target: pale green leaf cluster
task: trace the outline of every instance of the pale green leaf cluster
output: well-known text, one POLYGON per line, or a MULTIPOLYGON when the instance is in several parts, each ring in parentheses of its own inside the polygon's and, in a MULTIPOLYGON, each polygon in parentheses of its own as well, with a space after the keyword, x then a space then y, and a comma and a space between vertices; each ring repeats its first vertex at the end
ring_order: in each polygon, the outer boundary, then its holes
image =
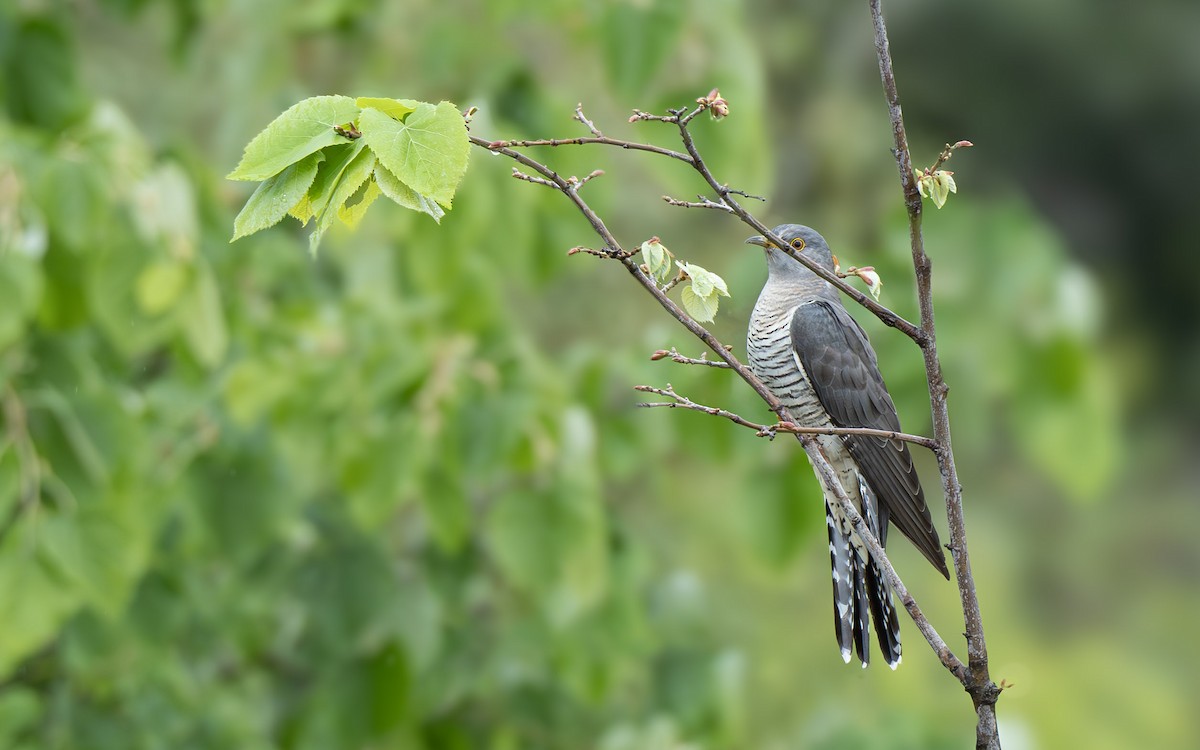
POLYGON ((730 296, 725 282, 720 276, 697 265, 677 260, 672 252, 663 245, 658 237, 653 237, 640 245, 639 249, 645 261, 644 269, 666 291, 682 281, 687 281, 680 293, 684 308, 697 322, 712 322, 717 312, 720 296, 730 296), (678 274, 672 273, 677 266, 678 274))
POLYGON ((468 166, 469 142, 464 121, 454 104, 443 101, 437 105, 413 100, 370 97, 321 96, 307 99, 286 110, 248 144, 241 161, 228 179, 262 181, 235 220, 233 241, 274 225, 288 215, 313 226, 309 239, 310 250, 315 253, 323 236, 336 219, 353 228, 360 222, 369 206, 381 195, 406 208, 427 214, 440 223, 468 166))
POLYGON ((660 284, 665 284, 670 278, 673 267, 671 262, 674 256, 661 242, 658 238, 654 237, 643 243, 640 248, 649 274, 660 284))
POLYGON ((921 195, 932 199, 938 209, 942 208, 947 201, 949 193, 956 193, 957 189, 952 172, 945 170, 938 170, 932 173, 924 174, 918 179, 918 189, 921 195))

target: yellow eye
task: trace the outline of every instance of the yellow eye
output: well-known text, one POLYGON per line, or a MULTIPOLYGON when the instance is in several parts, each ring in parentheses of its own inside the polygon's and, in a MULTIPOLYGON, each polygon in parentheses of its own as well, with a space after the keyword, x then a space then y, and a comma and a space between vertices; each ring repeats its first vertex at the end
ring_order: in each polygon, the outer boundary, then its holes
POLYGON ((791 241, 791 247, 796 250, 800 250, 804 249, 806 245, 805 241, 801 238, 797 237, 791 241))

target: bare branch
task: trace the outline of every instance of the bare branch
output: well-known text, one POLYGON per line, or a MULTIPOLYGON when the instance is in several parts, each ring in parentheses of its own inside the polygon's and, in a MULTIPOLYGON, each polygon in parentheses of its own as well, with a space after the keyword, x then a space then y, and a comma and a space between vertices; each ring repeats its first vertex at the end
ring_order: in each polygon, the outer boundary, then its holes
POLYGON ((927 376, 937 457, 944 490, 952 556, 954 561, 964 619, 968 657, 969 673, 960 677, 977 710, 977 748, 1000 749, 994 706, 1000 692, 989 676, 987 650, 979 605, 968 554, 961 490, 952 449, 947 400, 948 387, 944 381, 937 352, 931 280, 931 262, 924 248, 921 226, 922 203, 912 165, 890 53, 889 43, 880 0, 869 0, 875 36, 875 46, 893 133, 894 151, 909 219, 911 249, 917 284, 921 324, 925 337, 920 340, 927 376))
POLYGON ((606 249, 598 250, 583 246, 574 246, 567 251, 568 256, 583 253, 603 258, 609 258, 623 256, 627 256, 630 254, 624 252, 616 254, 606 249))
POLYGON ((680 354, 673 346, 670 350, 658 350, 651 356, 651 360, 657 361, 661 359, 668 358, 675 363, 691 365, 698 365, 719 368, 729 369, 730 366, 725 362, 706 359, 706 354, 702 354, 700 358, 691 358, 680 354))
POLYGON ((548 187, 552 189, 558 190, 559 186, 552 181, 523 173, 518 169, 514 168, 512 172, 512 177, 528 182, 548 187))
POLYGON ((744 191, 730 188, 727 188, 727 193, 731 195, 737 195, 758 201, 765 202, 766 198, 762 196, 754 195, 744 191))
MULTIPOLYGON (((726 410, 697 403, 675 392, 669 384, 666 389, 643 385, 638 385, 633 388, 638 391, 654 393, 673 400, 669 402, 640 403, 636 406, 647 408, 658 407, 683 408, 726 418, 738 424, 755 430, 758 436, 772 438, 780 432, 802 435, 858 435, 910 442, 932 450, 936 449, 936 443, 931 438, 899 432, 867 428, 814 427, 804 426, 788 421, 767 425, 754 423, 726 410)), ((706 364, 716 366, 716 363, 699 360, 691 360, 688 364, 706 364)))
POLYGON ((653 393, 673 400, 669 402, 646 402, 638 403, 637 407, 646 408, 662 407, 671 408, 682 408, 697 411, 727 419, 739 425, 755 430, 758 436, 774 439, 776 431, 773 427, 752 422, 732 412, 714 407, 706 406, 692 401, 686 397, 676 393, 669 384, 666 389, 645 385, 638 385, 633 388, 638 391, 653 393))
POLYGON ((646 151, 689 163, 691 159, 688 155, 651 144, 640 143, 607 137, 601 136, 571 138, 567 139, 509 140, 488 141, 476 144, 493 151, 497 151, 505 148, 509 149, 539 147, 557 147, 562 146, 595 144, 611 146, 629 150, 646 151))
POLYGON ((688 202, 675 199, 665 195, 661 198, 670 205, 679 207, 713 209, 720 210, 729 213, 734 213, 733 209, 723 203, 713 201, 702 196, 698 196, 698 202, 688 202))
POLYGON ((569 182, 573 182, 577 188, 581 187, 588 182, 596 178, 604 175, 604 171, 597 169, 582 178, 578 178, 572 177, 568 179, 569 182))
POLYGON ((937 171, 945 162, 949 160, 955 151, 961 148, 968 148, 975 145, 969 141, 961 140, 953 144, 947 143, 935 162, 932 166, 924 170, 925 173, 931 173, 937 171))
POLYGON ((598 138, 604 138, 603 133, 594 125, 592 121, 585 116, 582 109, 582 103, 578 103, 574 115, 574 119, 585 125, 592 134, 598 138))

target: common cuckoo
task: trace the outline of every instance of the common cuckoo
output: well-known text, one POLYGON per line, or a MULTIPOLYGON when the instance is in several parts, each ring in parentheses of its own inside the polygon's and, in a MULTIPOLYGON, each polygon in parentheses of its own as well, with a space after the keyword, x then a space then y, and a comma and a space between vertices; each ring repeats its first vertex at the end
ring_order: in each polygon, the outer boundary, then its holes
MULTIPOLYGON (((746 343, 750 368, 787 409, 795 423, 805 426, 864 427, 897 432, 901 430, 896 410, 878 368, 877 358, 865 333, 844 307, 837 289, 762 237, 757 235, 745 241, 765 248, 769 275, 753 310, 746 343)), ((949 579, 949 573, 906 442, 859 435, 821 436, 816 440, 838 476, 840 484, 880 543, 885 545, 890 521, 949 579)), ((841 509, 829 486, 823 486, 833 581, 835 634, 844 660, 849 663, 853 649, 865 668, 869 662, 869 621, 873 620, 883 657, 894 670, 901 658, 899 627, 891 586, 841 509)), ((823 237, 807 226, 784 224, 772 231, 796 250, 832 271, 834 267, 831 251, 823 237)))

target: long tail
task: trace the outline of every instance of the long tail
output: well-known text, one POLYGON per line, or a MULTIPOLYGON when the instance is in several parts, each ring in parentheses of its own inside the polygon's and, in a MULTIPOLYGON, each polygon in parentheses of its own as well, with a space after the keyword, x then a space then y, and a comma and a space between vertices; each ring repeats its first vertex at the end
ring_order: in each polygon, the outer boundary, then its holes
MULTIPOLYGON (((892 590, 879 565, 867 555, 867 551, 853 542, 848 524, 840 524, 828 502, 826 510, 833 583, 835 635, 844 661, 850 662, 852 653, 856 654, 865 669, 870 660, 870 621, 874 620, 874 628, 886 663, 894 670, 901 660, 901 650, 898 617, 893 601, 892 590)), ((865 498, 863 505, 867 510, 865 519, 878 538, 879 519, 875 515, 873 498, 865 498)))

